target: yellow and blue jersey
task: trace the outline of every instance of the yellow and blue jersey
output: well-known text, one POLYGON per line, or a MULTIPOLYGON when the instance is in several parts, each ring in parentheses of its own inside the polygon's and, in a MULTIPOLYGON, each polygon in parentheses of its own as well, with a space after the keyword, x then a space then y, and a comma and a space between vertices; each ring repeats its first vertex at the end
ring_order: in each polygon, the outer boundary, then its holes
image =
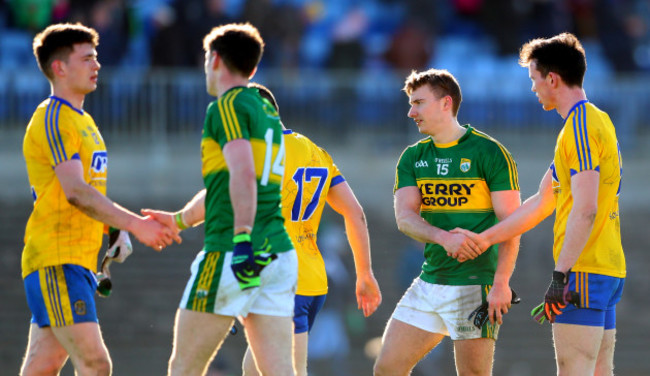
POLYGON ((285 226, 297 252, 298 258, 298 282, 296 294, 301 295, 313 296, 326 294, 328 289, 326 271, 322 256, 317 245, 317 233, 328 193, 330 188, 345 181, 340 171, 329 154, 306 137, 286 129, 285 134, 286 157, 285 172, 282 187, 282 213, 285 219, 285 226))
POLYGON ((68 202, 54 170, 58 164, 75 159, 82 163, 84 181, 93 186, 102 194, 106 194, 107 164, 107 151, 103 140, 92 117, 81 109, 76 109, 68 102, 52 95, 38 106, 27 127, 23 143, 23 150, 34 206, 26 227, 24 240, 25 244, 22 255, 22 272, 23 278, 32 272, 45 267, 66 264, 79 265, 93 271, 96 270, 98 253, 102 242, 103 227, 102 223, 86 215, 68 202))
POLYGON ((598 208, 592 231, 586 244, 572 271, 602 274, 623 279, 626 274, 626 265, 621 241, 620 228, 619 207, 618 203, 620 190, 622 170, 622 162, 614 126, 607 114, 585 100, 577 103, 571 110, 565 121, 564 127, 558 135, 553 164, 551 166, 553 178, 553 190, 556 200, 556 217, 554 227, 554 245, 553 254, 556 262, 562 248, 566 232, 567 220, 573 204, 573 195, 571 189, 571 177, 577 173, 587 170, 599 171, 598 208))

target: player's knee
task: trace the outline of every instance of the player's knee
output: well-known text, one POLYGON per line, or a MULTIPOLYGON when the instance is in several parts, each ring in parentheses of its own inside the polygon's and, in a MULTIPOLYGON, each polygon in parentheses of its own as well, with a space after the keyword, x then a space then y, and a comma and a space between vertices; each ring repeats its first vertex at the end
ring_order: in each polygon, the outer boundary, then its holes
POLYGON ((587 351, 576 351, 570 355, 566 354, 556 354, 556 358, 559 374, 570 374, 576 370, 589 368, 594 369, 597 361, 597 355, 587 351))
POLYGON ((27 356, 22 366, 20 374, 21 376, 42 375, 58 375, 60 371, 63 367, 66 358, 61 359, 58 357, 54 357, 35 359, 27 356))
POLYGON ((112 364, 110 358, 107 356, 93 356, 95 357, 86 358, 83 362, 83 367, 94 374, 98 375, 107 376, 111 375, 112 371, 112 364))

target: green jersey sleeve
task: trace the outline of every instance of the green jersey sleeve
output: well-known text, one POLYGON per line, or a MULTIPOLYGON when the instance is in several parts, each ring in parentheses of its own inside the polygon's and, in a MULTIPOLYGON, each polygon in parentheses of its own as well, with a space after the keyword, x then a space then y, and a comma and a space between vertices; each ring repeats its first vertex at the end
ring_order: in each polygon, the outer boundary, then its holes
POLYGON ((404 187, 411 186, 418 186, 417 182, 416 177, 413 170, 414 165, 413 162, 413 146, 408 146, 402 153, 398 161, 396 168, 396 174, 394 187, 393 192, 394 193, 399 189, 404 187))
POLYGON ((511 154, 505 147, 495 140, 494 141, 490 158, 482 159, 483 163, 487 163, 483 167, 485 174, 486 182, 491 192, 496 191, 515 190, 519 190, 517 166, 511 154))

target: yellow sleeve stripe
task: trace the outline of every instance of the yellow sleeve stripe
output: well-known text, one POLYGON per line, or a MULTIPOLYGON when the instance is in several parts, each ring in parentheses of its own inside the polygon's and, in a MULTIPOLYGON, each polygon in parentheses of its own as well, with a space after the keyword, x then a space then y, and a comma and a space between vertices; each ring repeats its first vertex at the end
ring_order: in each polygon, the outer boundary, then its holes
POLYGON ((573 117, 573 126, 574 136, 580 169, 580 171, 593 169, 591 158, 591 154, 587 129, 587 124, 586 107, 584 103, 577 107, 573 117))
POLYGON ((508 166, 509 174, 510 185, 512 190, 520 190, 518 179, 518 174, 515 162, 510 153, 506 150, 504 146, 495 139, 479 132, 473 129, 474 134, 489 140, 495 143, 499 147, 505 158, 508 166))
POLYGON ((218 107, 226 135, 227 141, 229 141, 243 137, 233 104, 236 97, 244 88, 240 88, 231 91, 218 100, 218 107))
POLYGON ((42 295, 44 300, 51 326, 56 327, 60 327, 74 324, 73 320, 67 286, 62 265, 43 268, 42 272, 39 270, 39 276, 42 295))
POLYGON ((45 130, 50 149, 54 160, 54 166, 68 159, 62 142, 58 124, 60 109, 63 102, 51 99, 47 107, 44 122, 45 130))

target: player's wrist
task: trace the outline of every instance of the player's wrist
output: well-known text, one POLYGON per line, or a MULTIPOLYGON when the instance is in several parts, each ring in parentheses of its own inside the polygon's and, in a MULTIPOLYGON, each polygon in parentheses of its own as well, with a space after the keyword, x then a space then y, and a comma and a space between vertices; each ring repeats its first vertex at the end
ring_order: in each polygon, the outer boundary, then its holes
POLYGON ((238 233, 233 237, 233 242, 236 246, 236 244, 244 243, 246 242, 251 243, 251 238, 250 233, 242 232, 238 233))
POLYGON ((487 245, 488 247, 496 243, 497 243, 494 238, 494 236, 497 234, 494 232, 489 230, 492 230, 490 229, 486 230, 479 234, 487 243, 487 245))
POLYGON ((184 216, 184 211, 180 211, 176 213, 175 212, 174 219, 175 223, 179 230, 184 230, 190 227, 185 221, 184 216))
POLYGON ((234 228, 234 232, 235 236, 238 234, 245 233, 249 235, 252 233, 252 226, 244 225, 240 226, 238 226, 234 228))
POLYGON ((562 272, 563 271, 554 270, 552 274, 552 280, 556 282, 561 282, 559 283, 565 284, 567 280, 568 273, 562 272))
POLYGON ((493 281, 493 288, 496 287, 508 287, 510 278, 509 277, 501 276, 497 275, 499 274, 495 274, 493 281))

